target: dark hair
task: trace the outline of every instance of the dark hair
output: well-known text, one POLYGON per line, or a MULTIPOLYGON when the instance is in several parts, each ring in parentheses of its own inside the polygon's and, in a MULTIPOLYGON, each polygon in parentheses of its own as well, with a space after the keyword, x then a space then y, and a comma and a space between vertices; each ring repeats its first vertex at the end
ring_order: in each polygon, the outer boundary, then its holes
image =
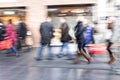
POLYGON ((96 26, 98 23, 98 21, 93 21, 93 22, 96 26))
POLYGON ((83 21, 78 21, 77 24, 81 24, 82 22, 83 21))
POLYGON ((12 19, 9 19, 8 22, 10 24, 12 24, 12 19))

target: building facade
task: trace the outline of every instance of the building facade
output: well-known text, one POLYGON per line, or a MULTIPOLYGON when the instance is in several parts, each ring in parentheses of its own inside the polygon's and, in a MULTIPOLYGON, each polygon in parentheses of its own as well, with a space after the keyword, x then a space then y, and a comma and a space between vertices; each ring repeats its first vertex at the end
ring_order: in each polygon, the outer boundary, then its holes
MULTIPOLYGON (((7 0, 7 2, 4 1, 0 2, 0 18, 4 19, 4 21, 7 21, 9 19, 13 19, 14 23, 17 24, 17 21, 21 18, 23 18, 27 24, 28 28, 32 31, 33 35, 34 46, 38 46, 38 45, 40 41, 39 29, 40 23, 44 21, 49 15, 49 8, 57 8, 62 9, 60 8, 64 9, 64 7, 67 7, 66 10, 71 10, 70 8, 72 8, 73 12, 74 11, 76 7, 78 10, 79 6, 81 9, 83 6, 85 10, 87 6, 88 7, 97 3, 97 0, 74 0, 76 1, 72 0, 7 0)), ((66 14, 71 16, 70 12, 68 11, 69 13, 70 14, 66 14)), ((76 16, 77 12, 75 15, 76 16)), ((62 11, 64 11, 63 9, 62 11)), ((81 12, 80 14, 82 14, 81 12)), ((73 14, 72 15, 73 17, 73 14)))

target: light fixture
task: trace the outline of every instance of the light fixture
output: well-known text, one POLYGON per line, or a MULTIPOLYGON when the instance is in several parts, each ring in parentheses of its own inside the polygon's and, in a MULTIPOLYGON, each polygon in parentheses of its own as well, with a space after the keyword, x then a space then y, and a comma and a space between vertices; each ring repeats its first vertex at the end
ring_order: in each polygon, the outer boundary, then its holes
POLYGON ((58 11, 58 8, 48 8, 48 12, 51 12, 58 11))
POLYGON ((70 12, 77 13, 81 13, 86 12, 82 9, 77 10, 79 9, 75 10, 73 10, 70 12))
POLYGON ((3 14, 6 15, 14 15, 15 13, 15 11, 4 11, 3 14))

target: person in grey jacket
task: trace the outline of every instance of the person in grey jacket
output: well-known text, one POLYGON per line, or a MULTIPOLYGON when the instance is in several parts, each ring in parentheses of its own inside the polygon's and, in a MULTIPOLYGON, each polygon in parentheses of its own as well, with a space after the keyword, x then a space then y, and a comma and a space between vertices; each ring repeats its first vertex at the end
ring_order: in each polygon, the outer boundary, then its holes
POLYGON ((53 30, 53 26, 50 22, 51 20, 52 19, 48 18, 47 19, 45 22, 41 23, 40 30, 39 30, 41 37, 41 43, 40 41, 41 46, 40 46, 38 54, 36 58, 35 58, 37 61, 42 60, 43 54, 43 49, 46 47, 44 46, 48 46, 49 51, 47 52, 49 52, 47 60, 48 59, 49 60, 53 60, 54 59, 54 55, 51 53, 51 49, 50 44, 52 36, 53 30))

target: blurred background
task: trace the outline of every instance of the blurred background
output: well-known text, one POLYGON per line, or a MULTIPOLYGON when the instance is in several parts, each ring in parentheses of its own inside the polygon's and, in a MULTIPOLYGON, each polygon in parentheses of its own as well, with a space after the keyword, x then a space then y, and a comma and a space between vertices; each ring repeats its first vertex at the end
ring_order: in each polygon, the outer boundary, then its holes
MULTIPOLYGON (((94 26, 98 30, 99 34, 95 35, 96 43, 103 42, 104 42, 104 36, 106 28, 106 18, 109 16, 115 17, 117 22, 116 25, 118 25, 120 25, 119 22, 120 16, 119 18, 120 12, 120 1, 118 0, 75 0, 77 1, 69 0, 0 0, 0 19, 3 19, 4 24, 8 23, 7 22, 7 20, 12 19, 14 24, 17 25, 17 24, 20 18, 21 19, 27 24, 27 26, 32 33, 33 44, 31 45, 35 47, 38 46, 39 46, 40 38, 39 31, 39 27, 42 21, 43 22, 46 18, 47 17, 51 17, 53 25, 54 25, 54 29, 58 29, 59 28, 61 23, 60 23, 59 19, 63 17, 65 18, 68 24, 72 30, 71 29, 70 34, 73 34, 73 29, 76 24, 78 17, 82 17, 87 19, 92 23, 93 23, 97 22, 98 24, 94 26)), ((117 35, 120 30, 119 31, 119 26, 116 29, 116 33, 117 37, 115 37, 116 41, 120 41, 118 37, 120 35, 117 35)))

